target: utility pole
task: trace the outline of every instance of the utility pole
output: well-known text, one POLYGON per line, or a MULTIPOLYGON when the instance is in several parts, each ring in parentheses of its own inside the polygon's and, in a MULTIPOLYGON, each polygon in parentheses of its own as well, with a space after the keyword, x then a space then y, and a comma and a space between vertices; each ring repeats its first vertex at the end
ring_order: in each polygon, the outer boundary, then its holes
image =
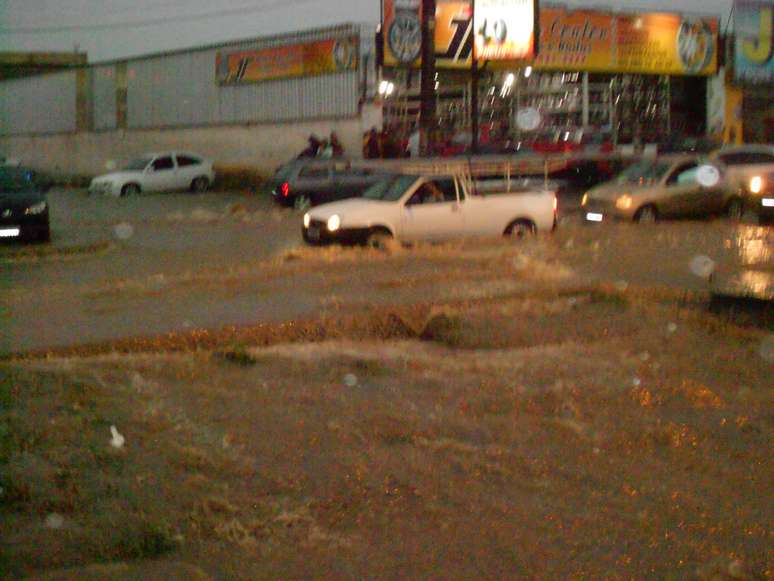
POLYGON ((478 60, 476 53, 476 26, 475 9, 476 1, 471 1, 471 16, 473 40, 472 60, 471 69, 471 81, 470 85, 471 89, 470 102, 471 130, 471 142, 470 147, 472 156, 478 154, 479 146, 479 72, 478 60))
POLYGON ((436 106, 435 85, 435 43, 434 45, 436 0, 422 0, 421 8, 422 12, 421 41, 421 75, 420 98, 420 150, 422 156, 428 156, 431 151, 431 137, 435 127, 436 106))

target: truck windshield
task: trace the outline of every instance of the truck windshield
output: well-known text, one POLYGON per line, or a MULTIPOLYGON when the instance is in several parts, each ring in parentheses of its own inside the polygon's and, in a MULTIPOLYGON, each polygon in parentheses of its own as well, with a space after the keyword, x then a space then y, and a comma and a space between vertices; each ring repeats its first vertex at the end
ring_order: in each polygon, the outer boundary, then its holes
POLYGON ((363 195, 363 198, 372 200, 393 202, 399 200, 409 187, 416 182, 418 176, 408 175, 393 176, 378 182, 366 190, 363 195))

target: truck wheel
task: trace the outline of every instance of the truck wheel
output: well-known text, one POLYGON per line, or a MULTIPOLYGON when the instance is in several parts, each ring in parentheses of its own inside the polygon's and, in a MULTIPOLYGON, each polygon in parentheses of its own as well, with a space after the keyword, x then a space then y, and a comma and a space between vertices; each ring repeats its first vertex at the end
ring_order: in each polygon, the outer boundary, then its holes
POLYGON ((197 193, 203 193, 207 191, 209 187, 209 180, 205 177, 198 177, 192 181, 190 190, 197 193))
POLYGON ((536 233, 536 227, 531 221, 524 219, 519 219, 509 224, 504 233, 505 236, 511 238, 519 240, 534 236, 536 233))
POLYGON ((140 193, 140 189, 138 185, 131 183, 133 184, 128 184, 124 186, 121 190, 121 196, 123 197, 136 195, 140 193))
POLYGON ((383 229, 378 229, 369 234, 366 240, 366 247, 382 250, 388 250, 394 246, 394 239, 391 233, 383 229))

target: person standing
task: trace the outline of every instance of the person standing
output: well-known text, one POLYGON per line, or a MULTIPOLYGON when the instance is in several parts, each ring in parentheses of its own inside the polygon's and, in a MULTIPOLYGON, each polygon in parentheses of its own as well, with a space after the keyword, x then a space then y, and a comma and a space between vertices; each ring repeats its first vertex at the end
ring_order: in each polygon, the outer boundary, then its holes
POLYGON ((332 150, 332 157, 337 157, 335 158, 343 157, 344 153, 344 149, 336 133, 332 131, 330 135, 329 145, 332 150))

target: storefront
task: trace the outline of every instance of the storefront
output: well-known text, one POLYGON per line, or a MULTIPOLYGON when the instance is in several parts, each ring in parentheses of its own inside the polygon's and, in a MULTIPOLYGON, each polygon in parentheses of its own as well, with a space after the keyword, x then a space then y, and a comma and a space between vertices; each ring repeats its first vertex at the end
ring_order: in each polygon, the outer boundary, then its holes
MULTIPOLYGON (((617 13, 582 9, 576 10, 542 5, 539 14, 539 52, 535 59, 508 62, 480 61, 479 103, 480 137, 482 145, 491 140, 537 143, 547 149, 566 149, 582 143, 615 144, 659 141, 670 134, 705 135, 707 130, 707 78, 718 73, 718 19, 665 13, 617 13), (540 124, 525 133, 515 121, 524 109, 538 110, 540 124)), ((435 41, 437 114, 440 132, 463 134, 470 131, 471 75, 473 35, 471 3, 457 0, 437 0, 435 41)), ((394 38, 395 22, 405 23, 413 9, 411 3, 384 0, 384 76, 395 88, 384 100, 385 123, 407 130, 415 125, 419 109, 419 55, 394 38)))
POLYGON ((774 142, 774 101, 771 96, 774 91, 774 3, 757 0, 737 0, 734 5, 735 23, 733 42, 733 56, 732 70, 729 76, 729 89, 735 96, 737 107, 732 114, 731 123, 735 122, 738 135, 746 141, 768 143, 774 142))

